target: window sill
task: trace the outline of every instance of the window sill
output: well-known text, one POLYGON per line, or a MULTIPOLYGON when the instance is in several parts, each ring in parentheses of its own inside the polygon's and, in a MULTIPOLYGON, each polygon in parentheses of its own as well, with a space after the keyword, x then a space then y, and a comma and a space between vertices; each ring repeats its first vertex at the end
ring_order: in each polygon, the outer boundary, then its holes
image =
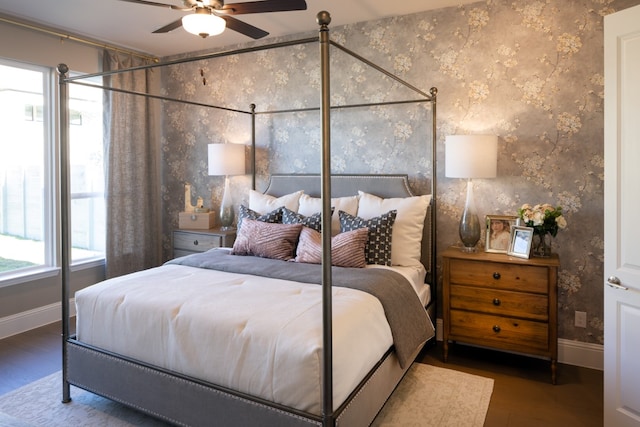
MULTIPOLYGON (((60 275, 61 269, 60 267, 34 267, 13 272, 8 272, 0 275, 0 288, 12 286, 44 279, 60 275)), ((91 269, 91 268, 102 267, 105 265, 105 258, 92 258, 76 262, 76 263, 70 266, 70 271, 73 272, 91 269)))
POLYGON ((97 267, 105 267, 105 260, 104 256, 99 258, 89 258, 77 261, 70 266, 70 271, 74 272, 75 271, 79 271, 97 267))
POLYGON ((9 272, 0 276, 0 288, 16 285, 56 276, 60 274, 60 268, 56 267, 34 267, 27 269, 19 270, 15 272, 9 272))

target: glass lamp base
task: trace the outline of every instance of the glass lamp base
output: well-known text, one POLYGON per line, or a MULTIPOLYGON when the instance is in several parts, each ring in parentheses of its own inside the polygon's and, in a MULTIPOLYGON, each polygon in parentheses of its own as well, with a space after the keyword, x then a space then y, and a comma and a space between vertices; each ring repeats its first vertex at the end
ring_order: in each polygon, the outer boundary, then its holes
POLYGON ((476 245, 480 239, 481 231, 479 220, 475 210, 475 207, 473 199, 473 189, 471 181, 470 179, 467 184, 467 196, 465 206, 459 224, 459 235, 463 245, 462 250, 464 252, 471 253, 476 252, 476 245))
POLYGON ((227 230, 232 229, 234 217, 234 210, 229 190, 229 181, 228 177, 225 177, 225 184, 223 196, 220 208, 219 216, 221 228, 223 230, 227 230))
POLYGON ((477 248, 474 246, 472 247, 464 246, 460 248, 461 252, 468 253, 473 253, 477 252, 477 248))

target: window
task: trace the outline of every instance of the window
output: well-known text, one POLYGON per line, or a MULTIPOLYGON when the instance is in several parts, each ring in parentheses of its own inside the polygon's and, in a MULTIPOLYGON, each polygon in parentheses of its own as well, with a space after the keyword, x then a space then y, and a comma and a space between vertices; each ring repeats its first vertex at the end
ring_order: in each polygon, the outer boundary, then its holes
MULTIPOLYGON (((54 109, 53 81, 57 78, 54 70, 0 59, 0 279, 9 274, 29 274, 38 268, 56 266, 56 249, 58 245, 54 198, 58 193, 55 187, 57 181, 55 136, 54 109)), ((72 262, 104 257, 105 234, 102 135, 102 93, 98 89, 69 85, 71 117, 73 124, 70 128, 71 180, 72 262)))
MULTIPOLYGON (((101 89, 74 84, 69 84, 69 115, 70 125, 69 129, 70 149, 71 213, 72 230, 71 239, 71 256, 73 262, 100 257, 104 257, 106 237, 105 233, 106 215, 104 192, 103 139, 103 93, 101 89)), ((82 80, 90 84, 91 80, 82 80)))

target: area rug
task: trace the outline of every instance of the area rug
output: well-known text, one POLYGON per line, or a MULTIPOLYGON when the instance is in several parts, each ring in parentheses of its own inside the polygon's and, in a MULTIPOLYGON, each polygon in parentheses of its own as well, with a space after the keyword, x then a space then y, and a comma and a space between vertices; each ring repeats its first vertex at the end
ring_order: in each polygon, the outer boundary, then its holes
MULTIPOLYGON (((486 378, 456 371, 415 362, 373 423, 375 427, 390 426, 441 426, 470 427, 483 426, 493 389, 493 379, 486 378)), ((60 402, 62 393, 61 376, 58 372, 0 397, 0 427, 112 427, 147 426, 160 427, 169 425, 117 403, 74 387, 71 388, 72 401, 66 405, 60 402)))

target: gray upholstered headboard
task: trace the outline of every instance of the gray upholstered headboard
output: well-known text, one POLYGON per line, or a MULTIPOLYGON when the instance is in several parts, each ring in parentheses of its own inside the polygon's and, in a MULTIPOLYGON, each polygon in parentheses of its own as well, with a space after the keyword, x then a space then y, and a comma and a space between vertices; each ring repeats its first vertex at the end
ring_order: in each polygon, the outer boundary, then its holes
MULTIPOLYGON (((383 198, 406 197, 414 196, 409 187, 407 175, 398 174, 388 175, 344 175, 339 174, 331 176, 331 197, 341 197, 357 195, 360 190, 383 198)), ((275 174, 270 177, 270 182, 264 193, 278 197, 300 190, 312 197, 321 197, 321 177, 317 174, 275 174)), ((423 231, 421 260, 427 271, 427 281, 432 282, 431 278, 433 269, 431 225, 431 213, 434 203, 432 199, 425 221, 423 231)))
MULTIPOLYGON (((332 197, 340 197, 357 195, 359 190, 384 198, 395 197, 405 197, 414 196, 409 187, 407 175, 331 175, 331 187, 332 197)), ((321 184, 320 175, 293 174, 287 175, 283 174, 271 175, 269 186, 264 193, 279 197, 295 191, 302 190, 311 197, 321 197, 321 184)))

